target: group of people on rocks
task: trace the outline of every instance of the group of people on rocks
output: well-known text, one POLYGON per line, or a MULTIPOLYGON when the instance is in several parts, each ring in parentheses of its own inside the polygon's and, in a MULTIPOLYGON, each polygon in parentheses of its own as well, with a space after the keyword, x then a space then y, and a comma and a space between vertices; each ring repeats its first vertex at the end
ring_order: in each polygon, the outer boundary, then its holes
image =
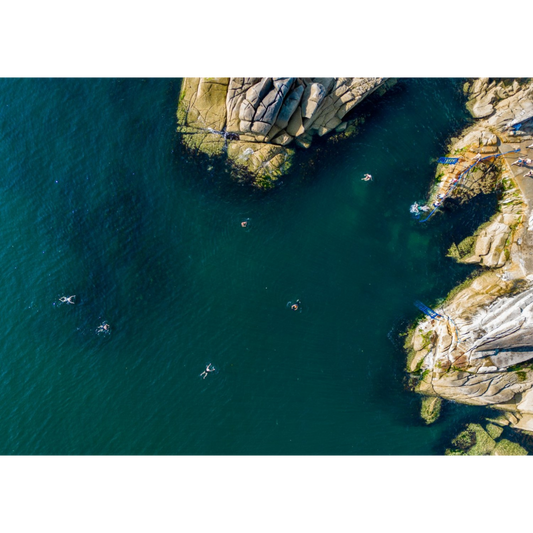
MULTIPOLYGON (((533 160, 530 158, 519 157, 516 161, 511 164, 520 167, 528 167, 532 165, 533 164, 533 160)), ((533 169, 530 169, 529 171, 524 174, 524 177, 533 177, 533 169)), ((529 148, 533 148, 533 144, 529 146, 527 147, 529 148)))
MULTIPOLYGON (((533 164, 533 159, 520 157, 511 165, 524 166, 528 166, 533 164)), ((420 206, 415 202, 410 209, 411 213, 418 214, 420 210, 424 211, 428 211, 430 209, 426 206, 420 206)), ((445 194, 438 194, 436 200, 433 204, 434 207, 437 208, 441 206, 442 202, 445 198, 445 194)), ((474 158, 474 160, 479 161, 482 159, 482 155, 479 152, 474 158)), ((533 170, 530 170, 523 176, 528 177, 533 177, 533 170)), ((452 181, 452 187, 459 181, 459 177, 455 177, 452 181)), ((533 148, 533 144, 527 147, 528 148, 533 148)))
POLYGON ((524 166, 530 166, 533 162, 530 158, 524 158, 520 157, 516 160, 518 161, 513 162, 512 165, 516 165, 521 167, 524 166))

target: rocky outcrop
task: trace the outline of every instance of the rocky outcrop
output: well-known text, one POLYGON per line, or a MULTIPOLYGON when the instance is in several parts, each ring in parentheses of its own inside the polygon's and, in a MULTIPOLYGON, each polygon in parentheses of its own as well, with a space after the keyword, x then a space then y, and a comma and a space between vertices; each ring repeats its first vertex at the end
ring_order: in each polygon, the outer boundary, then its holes
POLYGON ((448 255, 464 263, 478 264, 485 269, 455 289, 437 309, 438 317, 422 319, 411 332, 406 343, 409 354, 407 370, 419 377, 415 390, 425 395, 473 405, 489 406, 513 415, 507 421, 512 427, 533 433, 533 219, 531 207, 533 196, 533 182, 524 176, 527 169, 514 164, 518 157, 533 157, 529 144, 533 136, 533 123, 527 121, 528 108, 533 110, 533 83, 521 81, 514 83, 481 79, 467 85, 466 90, 471 97, 468 106, 474 117, 483 117, 450 144, 449 157, 461 157, 455 166, 439 165, 436 184, 430 196, 430 201, 442 202, 451 197, 464 201, 481 192, 499 190, 498 212, 472 236, 451 247, 448 255), (472 165, 485 154, 503 154, 518 149, 522 151, 472 165), (510 127, 519 117, 525 121, 519 135, 510 127), (472 168, 459 183, 457 177, 467 168, 472 168))
POLYGON ((492 217, 490 221, 484 224, 477 229, 473 236, 468 237, 458 244, 453 243, 448 252, 448 256, 453 258, 460 262, 468 264, 478 264, 486 267, 495 268, 503 267, 510 258, 512 245, 516 240, 515 236, 518 227, 522 221, 525 208, 523 201, 513 196, 515 189, 510 188, 502 192, 503 199, 500 203, 502 212, 492 217), (506 202, 506 198, 511 200, 506 202))
POLYGON ((452 441, 452 447, 446 450, 445 455, 465 455, 469 456, 492 455, 508 456, 517 455, 527 455, 527 451, 518 444, 507 439, 500 439, 504 428, 489 422, 484 428, 479 424, 468 424, 466 428, 452 441))
POLYGON ((237 78, 187 78, 183 81, 178 108, 178 131, 183 134, 183 142, 190 148, 212 155, 226 153, 231 162, 238 168, 244 169, 254 176, 256 185, 267 186, 289 169, 295 146, 309 148, 315 135, 322 136, 335 131, 343 131, 347 128, 346 115, 365 98, 386 82, 385 78, 237 78))
POLYGON ((493 117, 487 122, 492 126, 500 127, 508 125, 513 119, 533 113, 533 103, 530 98, 531 92, 525 94, 524 87, 527 92, 530 88, 530 79, 498 80, 491 80, 487 78, 480 78, 472 82, 466 82, 464 89, 469 98, 466 107, 475 119, 493 117))
POLYGON ((427 318, 419 323, 408 343, 411 353, 408 370, 420 375, 416 390, 421 393, 473 405, 483 405, 514 412, 518 416, 514 426, 533 431, 533 368, 533 296, 532 277, 521 278, 518 271, 508 271, 512 274, 487 272, 469 282, 450 299, 437 309, 440 317, 433 319, 427 318))
POLYGON ((423 398, 422 402, 421 411, 421 417, 428 425, 431 424, 437 420, 440 414, 440 412, 442 401, 440 397, 430 397, 428 396, 423 398))

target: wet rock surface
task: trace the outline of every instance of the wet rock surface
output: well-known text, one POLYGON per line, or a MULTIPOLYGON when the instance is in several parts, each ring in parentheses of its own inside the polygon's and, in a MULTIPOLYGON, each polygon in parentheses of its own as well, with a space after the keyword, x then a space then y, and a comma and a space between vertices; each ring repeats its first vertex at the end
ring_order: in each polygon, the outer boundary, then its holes
POLYGON ((481 424, 468 424, 466 428, 455 438, 451 441, 451 447, 446 450, 445 455, 465 455, 469 456, 492 455, 508 456, 515 455, 527 455, 527 451, 517 443, 501 437, 503 431, 502 427, 491 423, 487 423, 484 428, 481 424))

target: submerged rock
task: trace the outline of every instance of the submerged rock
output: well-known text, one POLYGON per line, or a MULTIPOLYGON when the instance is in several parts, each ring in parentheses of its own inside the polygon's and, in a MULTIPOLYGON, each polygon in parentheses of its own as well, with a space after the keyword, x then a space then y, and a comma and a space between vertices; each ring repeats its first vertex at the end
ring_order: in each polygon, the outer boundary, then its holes
POLYGON ((177 114, 178 120, 178 132, 182 133, 182 142, 189 148, 214 156, 226 153, 235 167, 248 172, 257 186, 268 187, 289 169, 294 152, 294 145, 305 148, 310 148, 314 135, 322 136, 339 128, 346 129, 345 115, 371 93, 385 84, 386 78, 237 78, 187 78, 183 80, 177 114), (253 149, 253 157, 242 156, 249 147, 253 149))
POLYGON ((518 444, 505 439, 498 440, 502 433, 503 429, 488 423, 485 429, 479 424, 469 424, 456 438, 452 440, 452 447, 445 451, 445 455, 466 455, 470 456, 491 455, 528 455, 527 451, 518 444))
POLYGON ((421 416, 425 421, 428 425, 436 421, 440 414, 441 407, 442 401, 440 397, 424 397, 422 400, 421 412, 421 416))

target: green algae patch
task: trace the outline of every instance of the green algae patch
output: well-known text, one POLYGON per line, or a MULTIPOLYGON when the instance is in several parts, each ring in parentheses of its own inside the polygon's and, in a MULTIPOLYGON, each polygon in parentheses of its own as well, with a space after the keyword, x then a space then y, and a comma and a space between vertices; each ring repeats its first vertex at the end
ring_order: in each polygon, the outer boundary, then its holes
POLYGON ((426 423, 429 426, 435 423, 440 417, 442 409, 442 398, 435 398, 427 397, 422 400, 422 409, 421 414, 422 418, 426 423))
POLYGON ((469 456, 492 455, 528 455, 527 451, 520 445, 506 439, 497 440, 502 434, 503 428, 489 422, 484 430, 480 424, 469 424, 456 438, 452 440, 452 447, 445 451, 445 455, 465 455, 469 456))

